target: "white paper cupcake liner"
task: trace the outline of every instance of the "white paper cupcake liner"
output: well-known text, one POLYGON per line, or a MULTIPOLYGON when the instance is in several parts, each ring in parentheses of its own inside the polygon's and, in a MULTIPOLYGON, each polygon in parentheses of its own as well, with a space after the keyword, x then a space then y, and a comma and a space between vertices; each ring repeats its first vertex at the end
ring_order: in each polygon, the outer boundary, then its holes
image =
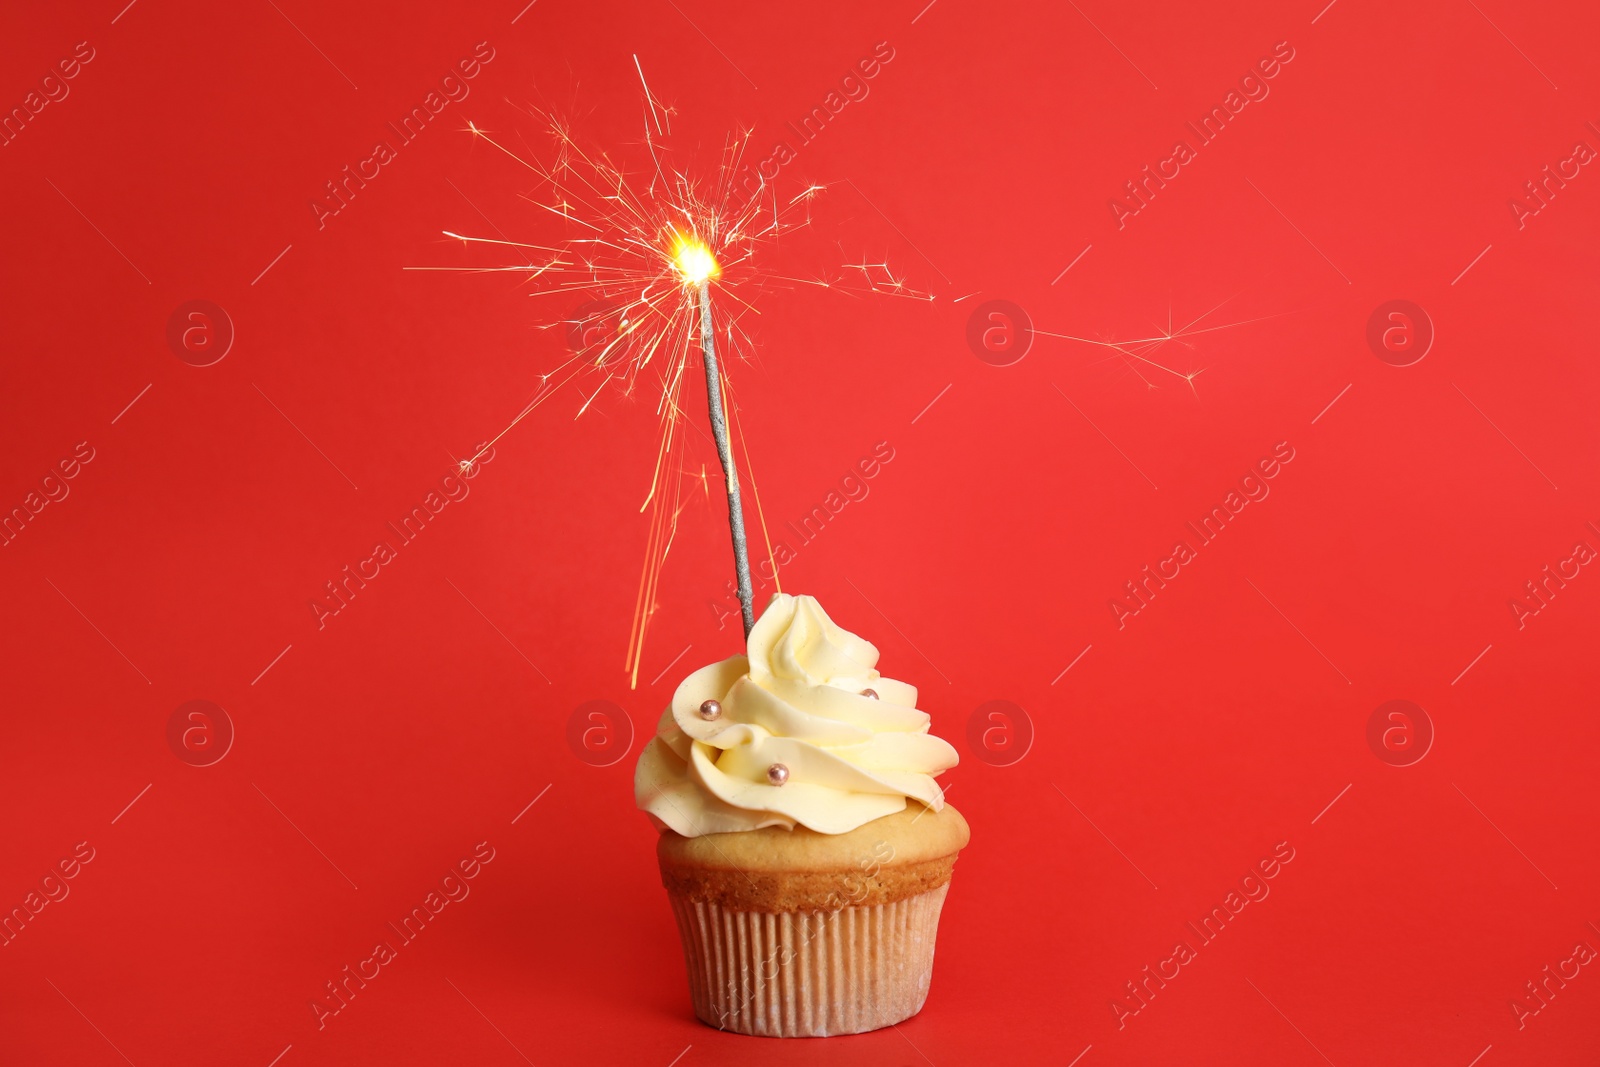
POLYGON ((756 1036, 792 1037, 854 1034, 885 1027, 915 1015, 925 1003, 930 983, 939 915, 949 885, 887 904, 846 908, 833 912, 746 913, 670 894, 684 948, 696 1017, 710 1026, 756 1036))

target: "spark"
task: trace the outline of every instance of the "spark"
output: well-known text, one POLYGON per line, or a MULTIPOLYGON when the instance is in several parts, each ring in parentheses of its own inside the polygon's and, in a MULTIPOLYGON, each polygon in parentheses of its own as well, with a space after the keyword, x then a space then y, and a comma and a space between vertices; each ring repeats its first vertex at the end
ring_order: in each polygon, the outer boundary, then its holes
POLYGON ((1204 372, 1204 368, 1182 371, 1164 359, 1154 358, 1168 346, 1175 344, 1190 349, 1195 348, 1192 338, 1202 335, 1236 328, 1293 313, 1285 312, 1233 322, 1207 326, 1200 325, 1239 295, 1235 294, 1181 326, 1174 326, 1169 305, 1167 325, 1155 327, 1150 336, 1125 339, 1104 338, 1098 339, 1038 329, 1033 330, 1036 335, 1109 349, 1114 354, 1106 358, 1119 360, 1151 390, 1158 387, 1148 374, 1157 377, 1165 375, 1183 382, 1196 392, 1194 382, 1204 372))
MULTIPOLYGON (((479 451, 460 462, 464 471, 552 396, 570 384, 578 391, 579 418, 608 393, 654 396, 660 432, 640 513, 648 515, 645 550, 625 664, 633 686, 655 612, 662 570, 676 537, 687 488, 698 485, 707 499, 713 474, 688 462, 684 390, 700 360, 700 292, 713 293, 722 399, 747 475, 751 466, 729 367, 748 362, 754 349, 747 328, 764 291, 813 287, 853 297, 877 295, 932 301, 882 261, 848 262, 812 278, 774 274, 766 265, 767 251, 784 235, 809 226, 811 206, 827 189, 818 183, 784 194, 745 157, 755 131, 743 128, 728 135, 715 166, 697 174, 677 165, 667 143, 674 111, 659 100, 635 55, 634 64, 643 91, 642 138, 623 156, 580 142, 566 119, 540 107, 522 109, 546 135, 545 149, 518 151, 496 134, 470 121, 465 131, 534 178, 522 196, 539 209, 540 232, 525 241, 442 231, 465 249, 515 258, 466 266, 425 266, 406 269, 521 274, 531 297, 541 300, 538 329, 565 328, 570 354, 541 375, 539 392, 479 451)), ((769 562, 777 573, 758 492, 749 477, 769 562)))

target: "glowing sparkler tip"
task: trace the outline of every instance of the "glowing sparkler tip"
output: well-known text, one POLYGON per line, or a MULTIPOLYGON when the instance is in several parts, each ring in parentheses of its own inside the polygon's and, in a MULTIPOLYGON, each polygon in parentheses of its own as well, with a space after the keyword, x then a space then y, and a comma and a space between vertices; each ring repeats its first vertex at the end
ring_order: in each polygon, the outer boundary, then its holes
POLYGON ((702 242, 695 238, 680 236, 675 243, 672 260, 674 266, 687 284, 699 285, 720 274, 720 268, 710 249, 702 242))

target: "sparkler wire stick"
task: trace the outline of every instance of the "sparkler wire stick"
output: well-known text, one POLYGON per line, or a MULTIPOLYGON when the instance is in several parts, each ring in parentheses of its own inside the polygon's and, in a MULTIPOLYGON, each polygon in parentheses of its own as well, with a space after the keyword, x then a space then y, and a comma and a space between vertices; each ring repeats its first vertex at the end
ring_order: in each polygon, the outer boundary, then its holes
POLYGON ((730 449, 715 345, 710 296, 710 282, 708 278, 699 285, 700 340, 706 378, 710 421, 718 454, 726 479, 729 516, 744 634, 747 640, 754 624, 753 593, 748 558, 747 541, 737 471, 730 449))

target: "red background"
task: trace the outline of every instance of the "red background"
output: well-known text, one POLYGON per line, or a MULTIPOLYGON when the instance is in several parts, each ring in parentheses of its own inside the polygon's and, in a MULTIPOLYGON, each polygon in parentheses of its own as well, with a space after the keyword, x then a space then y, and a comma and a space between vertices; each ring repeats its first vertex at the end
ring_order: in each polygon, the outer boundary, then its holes
MULTIPOLYGON (((1582 141, 1599 148, 1594 7, 1502 2, 1112 5, 611 3, 368 4, 336 13, 296 0, 228 5, 116 0, 3 15, 0 104, 10 109, 82 39, 96 56, 0 155, 7 218, 0 506, 14 508, 82 440, 96 456, 0 555, 6 621, 0 906, 17 907, 79 840, 96 856, 0 955, 0 1059, 21 1064, 735 1062, 963 1063, 1588 1064, 1600 1046, 1600 976, 1585 968, 1520 1030, 1510 1000, 1599 931, 1594 640, 1600 580, 1585 569, 1520 628, 1508 601, 1597 532, 1593 313, 1600 178, 1587 166, 1520 229, 1507 201, 1582 141), (896 457, 782 576, 882 649, 885 673, 909 680, 964 762, 946 778, 975 831, 949 898, 928 1008, 900 1028, 816 1045, 723 1035, 695 1023, 647 823, 631 804, 632 759, 680 676, 739 647, 708 606, 729 572, 721 502, 695 495, 683 517, 636 691, 621 670, 646 528, 639 513, 656 429, 649 404, 607 392, 574 421, 587 388, 558 395, 503 440, 471 490, 320 631, 308 603, 479 441, 502 429, 566 350, 520 277, 401 270, 473 261, 439 231, 550 236, 526 172, 461 132, 466 122, 538 143, 527 101, 572 114, 580 137, 629 152, 642 117, 635 54, 675 118, 678 151, 710 165, 728 130, 751 124, 763 151, 882 40, 896 56, 778 180, 828 182, 811 238, 779 249, 774 268, 795 275, 884 256, 933 304, 800 289, 770 293, 735 379, 768 519, 798 519, 882 440, 896 457), (307 204, 481 40, 496 50, 471 89, 320 230, 307 204), (309 1004, 482 840, 496 850, 470 891, 320 1030, 309 1004), (1107 203, 1282 40, 1295 51, 1270 88, 1120 230, 1107 203), (1296 456, 1221 536, 1120 630, 1108 603, 1281 440, 1296 456), (1296 851, 1270 889, 1120 1030, 1110 1003, 1281 841, 1296 851), (1021 304, 1041 333, 1020 363, 990 366, 964 340, 970 309, 990 298, 1021 304), (1367 317, 1392 298, 1420 304, 1438 335, 1422 362, 1396 368, 1367 347, 1367 317), (195 368, 168 348, 167 318, 192 298, 224 307, 238 335, 224 360, 195 368), (194 768, 168 748, 167 720, 192 698, 222 705, 237 733, 223 761, 194 768), (1391 698, 1417 702, 1437 733, 1421 763, 1389 766, 1366 743, 1368 717, 1391 698), (635 731, 625 760, 595 768, 567 745, 568 716, 590 699, 619 704, 635 731), (966 738, 973 709, 999 698, 1025 707, 1036 739, 1020 763, 995 767, 966 738), (1151 354, 1193 381, 1063 337, 1141 339, 1221 305, 1197 333, 1151 354)), ((692 434, 691 466, 715 456, 692 434)))

